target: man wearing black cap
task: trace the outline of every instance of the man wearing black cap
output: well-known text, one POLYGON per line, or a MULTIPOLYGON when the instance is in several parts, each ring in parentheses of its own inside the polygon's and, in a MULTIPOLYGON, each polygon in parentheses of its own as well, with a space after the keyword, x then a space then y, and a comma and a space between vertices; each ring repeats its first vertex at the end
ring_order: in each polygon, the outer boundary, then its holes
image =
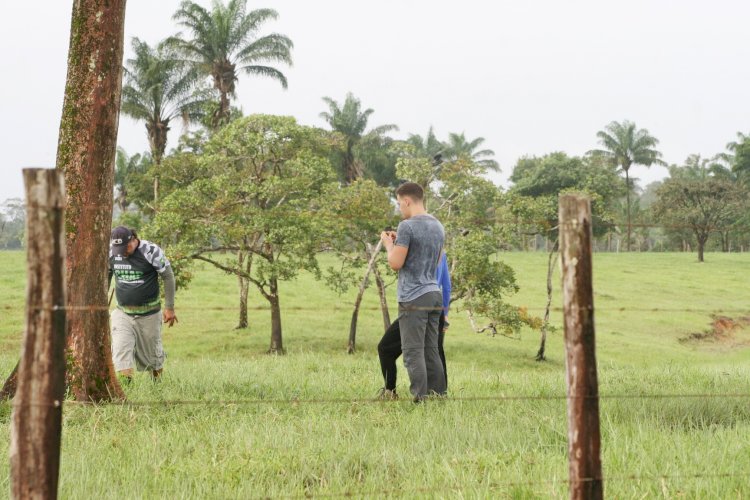
POLYGON ((161 328, 162 320, 171 327, 177 320, 174 311, 175 281, 170 263, 158 245, 138 238, 135 232, 123 226, 119 226, 112 230, 111 237, 109 265, 109 281, 114 275, 117 307, 111 314, 112 349, 114 366, 119 375, 126 377, 128 381, 132 379, 135 365, 139 371, 149 370, 155 380, 161 376, 165 355, 162 344, 161 328), (165 306, 162 312, 158 276, 163 279, 165 291, 165 306))

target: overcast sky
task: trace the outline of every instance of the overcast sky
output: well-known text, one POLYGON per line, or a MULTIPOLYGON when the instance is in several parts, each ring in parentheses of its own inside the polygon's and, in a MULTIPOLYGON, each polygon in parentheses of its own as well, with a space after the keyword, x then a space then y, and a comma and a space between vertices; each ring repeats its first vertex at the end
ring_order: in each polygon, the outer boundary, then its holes
MULTIPOLYGON (((465 132, 469 138, 485 137, 487 147, 494 150, 504 172, 496 180, 504 183, 518 157, 562 150, 575 155, 596 147, 596 132, 612 120, 631 120, 657 137, 666 162, 679 163, 691 152, 709 156, 721 151, 738 131, 750 132, 750 31, 750 2, 743 0, 512 1, 382 0, 378 1, 326 0, 250 1, 250 8, 271 7, 280 12, 280 20, 266 24, 265 31, 286 33, 295 43, 293 68, 285 70, 290 88, 284 92, 277 83, 243 76, 238 83, 238 102, 246 114, 257 112, 292 115, 305 124, 322 126, 323 95, 342 101, 349 90, 375 111, 370 124, 395 123, 401 127, 400 138, 410 133, 424 134, 432 124, 441 139, 449 132, 465 132)), ((63 97, 72 0, 3 1, 0 22, 0 200, 22 196, 21 167, 54 165, 63 97)), ((126 23, 126 58, 130 53, 130 39, 135 36, 154 44, 177 30, 171 18, 180 0, 128 0, 126 23)), ((125 117, 120 120, 119 142, 130 154, 148 149, 144 125, 125 117)), ((665 168, 633 169, 644 183, 667 175, 665 168)), ((180 126, 174 126, 168 147, 175 145, 180 126)))

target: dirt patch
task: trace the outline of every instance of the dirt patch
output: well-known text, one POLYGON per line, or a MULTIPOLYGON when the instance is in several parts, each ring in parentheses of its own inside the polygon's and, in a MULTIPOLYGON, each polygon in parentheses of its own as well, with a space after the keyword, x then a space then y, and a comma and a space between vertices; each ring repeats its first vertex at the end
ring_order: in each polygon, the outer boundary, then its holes
POLYGON ((747 333, 750 328, 750 316, 744 316, 736 318, 720 315, 713 315, 710 328, 701 332, 697 332, 691 333, 684 337, 679 339, 680 343, 687 344, 709 344, 720 345, 728 347, 744 347, 750 345, 750 338, 742 333, 747 333))

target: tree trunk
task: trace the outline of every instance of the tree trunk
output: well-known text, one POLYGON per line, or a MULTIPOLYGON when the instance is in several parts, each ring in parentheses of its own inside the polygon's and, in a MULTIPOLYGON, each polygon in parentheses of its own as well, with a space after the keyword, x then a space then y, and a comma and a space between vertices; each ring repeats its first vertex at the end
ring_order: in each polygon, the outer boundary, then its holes
POLYGON ((154 210, 155 211, 158 204, 159 198, 159 187, 160 185, 159 174, 158 172, 154 174, 153 192, 154 200, 153 204, 154 210))
POLYGON ((704 261, 704 250, 705 244, 707 240, 707 237, 698 236, 697 240, 698 246, 698 258, 699 262, 703 263, 704 261))
POLYGON ((379 269, 376 263, 374 270, 373 270, 378 290, 380 302, 382 316, 385 330, 387 330, 391 323, 388 305, 386 292, 385 285, 379 270, 379 269))
MULTIPOLYGON (((240 291, 239 314, 239 319, 237 329, 244 329, 248 327, 248 304, 249 280, 239 275, 238 277, 240 291)), ((249 256, 246 256, 244 252, 240 251, 238 254, 238 260, 239 268, 242 270, 246 257, 248 260, 247 266, 249 275, 250 261, 249 256)))
POLYGON ((219 126, 224 125, 228 123, 228 119, 230 115, 230 101, 226 92, 222 92, 221 97, 220 119, 219 126))
POLYGON ((19 364, 18 361, 14 368, 10 374, 7 378, 0 392, 0 400, 7 400, 13 398, 17 389, 18 378, 17 380, 19 364))
POLYGON ((269 354, 284 354, 282 338, 282 330, 280 304, 277 278, 271 278, 269 283, 270 285, 270 298, 272 327, 271 338, 271 344, 269 350, 269 354))
POLYGON ((73 8, 68 63, 68 70, 57 155, 57 168, 64 172, 67 192, 66 232, 68 300, 69 305, 67 346, 69 359, 68 382, 72 392, 79 401, 105 401, 125 398, 112 366, 106 289, 109 237, 112 220, 112 192, 121 91, 125 8, 126 0, 76 0, 73 8))
POLYGON ((631 206, 629 174, 629 168, 625 168, 626 179, 626 183, 627 223, 627 231, 626 248, 626 252, 630 252, 631 238, 632 225, 631 224, 631 206))
POLYGON ((371 254, 365 274, 360 284, 357 296, 355 302, 351 320, 347 352, 350 354, 354 354, 356 347, 356 334, 359 311, 364 293, 367 286, 368 277, 375 265, 379 253, 382 247, 382 239, 375 247, 371 254))
POLYGON ((168 125, 169 119, 166 122, 158 121, 146 124, 148 138, 155 171, 153 192, 154 196, 154 209, 158 206, 160 187, 160 167, 163 156, 166 150, 167 140, 167 134, 170 129, 168 125))
MULTIPOLYGON (((386 330, 390 327, 391 323, 387 301, 386 288, 377 264, 377 257, 373 268, 373 272, 378 290, 382 315, 384 324, 384 330, 386 330)), ((375 253, 376 257, 379 254, 375 253)))
POLYGON ((553 290, 552 285, 552 279, 554 268, 554 261, 553 257, 557 254, 558 241, 555 241, 553 248, 549 253, 548 257, 547 280, 547 300, 541 332, 541 337, 540 346, 536 356, 536 361, 546 361, 545 351, 546 347, 547 331, 549 323, 550 312, 552 300, 552 294, 553 290))

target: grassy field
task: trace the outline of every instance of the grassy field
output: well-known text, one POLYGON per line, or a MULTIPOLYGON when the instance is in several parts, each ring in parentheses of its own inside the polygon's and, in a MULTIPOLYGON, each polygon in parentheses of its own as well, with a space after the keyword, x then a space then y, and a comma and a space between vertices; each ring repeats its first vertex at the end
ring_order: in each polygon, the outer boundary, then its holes
MULTIPOLYGON (((155 386, 142 374, 127 390, 131 406, 65 407, 61 481, 62 498, 247 498, 251 497, 362 496, 477 498, 567 498, 567 448, 565 400, 433 401, 419 407, 407 401, 370 403, 381 384, 375 347, 383 329, 373 289, 367 292, 356 355, 345 354, 353 292, 341 298, 307 275, 282 287, 283 327, 287 356, 265 356, 270 336, 270 318, 267 310, 252 310, 248 330, 235 330, 237 311, 219 310, 237 304, 236 280, 208 267, 200 267, 190 288, 177 293, 178 326, 164 332, 169 357, 164 382, 155 386), (151 404, 160 401, 342 399, 338 402, 297 403, 151 404)), ((706 264, 697 264, 693 254, 596 254, 594 265, 600 391, 602 395, 750 393, 750 331, 736 330, 702 337, 717 310, 735 319, 750 315, 750 255, 708 254, 706 264)), ((601 403, 605 494, 611 498, 744 498, 750 496, 750 400, 746 398, 605 399, 601 403)), ((446 342, 451 394, 454 398, 476 396, 564 396, 564 363, 561 331, 550 336, 547 362, 534 362, 539 334, 523 330, 520 341, 473 334, 463 313, 453 312, 446 342)), ((8 373, 18 357, 22 329, 25 270, 23 253, 0 253, 0 373, 8 373)), ((521 290, 512 301, 540 314, 544 301, 546 255, 513 253, 501 256, 516 270, 521 290)), ((7 450, 10 406, 0 405, 2 449, 7 450)), ((7 452, 0 454, 1 493, 8 494, 7 452)), ((407 377, 400 371, 399 392, 407 395, 407 377)), ((252 295, 252 305, 266 306, 257 295, 252 295)), ((560 326, 561 312, 553 313, 554 323, 560 326)))

